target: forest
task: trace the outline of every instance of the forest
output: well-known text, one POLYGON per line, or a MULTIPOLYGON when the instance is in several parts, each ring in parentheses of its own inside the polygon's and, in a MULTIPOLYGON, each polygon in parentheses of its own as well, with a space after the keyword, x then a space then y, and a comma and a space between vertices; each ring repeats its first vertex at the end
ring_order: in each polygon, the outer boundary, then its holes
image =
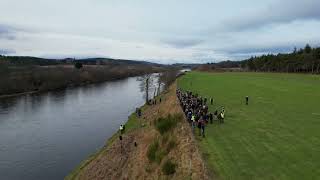
POLYGON ((200 70, 207 71, 240 71, 263 72, 275 72, 298 73, 303 73, 320 74, 320 47, 313 48, 308 44, 303 48, 298 49, 294 48, 293 52, 287 53, 271 54, 267 54, 260 56, 254 56, 244 60, 240 61, 224 61, 217 63, 208 63, 205 65, 201 65, 197 68, 200 70))
POLYGON ((268 72, 286 72, 301 73, 305 73, 320 74, 320 47, 313 48, 308 44, 302 49, 297 50, 296 47, 292 53, 282 54, 280 53, 276 55, 270 54, 257 57, 252 57, 248 59, 241 62, 240 67, 244 69, 249 71, 268 72))

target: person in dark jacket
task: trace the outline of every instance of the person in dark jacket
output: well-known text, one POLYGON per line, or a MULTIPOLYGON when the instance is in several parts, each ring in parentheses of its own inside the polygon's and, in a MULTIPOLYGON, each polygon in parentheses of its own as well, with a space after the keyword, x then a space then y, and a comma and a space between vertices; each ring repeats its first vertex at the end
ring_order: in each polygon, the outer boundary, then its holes
POLYGON ((210 98, 210 104, 213 105, 213 98, 210 98))
POLYGON ((213 115, 210 111, 209 116, 210 124, 213 124, 213 115))
POLYGON ((201 134, 203 137, 204 139, 205 135, 205 124, 206 124, 205 120, 202 119, 200 122, 201 130, 201 134))

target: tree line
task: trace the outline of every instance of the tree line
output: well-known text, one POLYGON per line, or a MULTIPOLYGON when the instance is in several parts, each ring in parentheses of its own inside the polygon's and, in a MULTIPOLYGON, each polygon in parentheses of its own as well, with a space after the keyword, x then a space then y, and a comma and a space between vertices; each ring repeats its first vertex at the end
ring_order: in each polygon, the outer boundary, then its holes
POLYGON ((48 59, 35 57, 25 56, 5 56, 0 54, 0 66, 32 66, 36 65, 40 66, 61 65, 68 65, 73 64, 80 63, 84 65, 112 65, 116 66, 127 65, 147 65, 160 66, 164 66, 159 64, 143 61, 127 60, 123 59, 101 58, 89 58, 77 59, 73 58, 57 59, 48 59))
POLYGON ((276 55, 270 54, 256 57, 252 57, 246 60, 240 62, 240 68, 250 71, 265 72, 287 72, 287 73, 291 72, 296 73, 305 73, 320 74, 320 47, 313 48, 308 44, 302 49, 302 48, 298 50, 294 48, 293 52, 285 54, 280 53, 276 55))

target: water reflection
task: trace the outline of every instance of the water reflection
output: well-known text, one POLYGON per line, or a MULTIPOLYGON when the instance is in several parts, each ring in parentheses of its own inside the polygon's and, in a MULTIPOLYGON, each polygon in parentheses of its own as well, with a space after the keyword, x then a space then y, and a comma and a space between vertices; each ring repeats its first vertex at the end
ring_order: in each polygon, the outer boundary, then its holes
POLYGON ((128 79, 111 82, 85 86, 52 92, 37 94, 33 94, 12 98, 0 99, 0 169, 1 179, 19 180, 22 179, 26 180, 30 179, 34 180, 41 179, 62 179, 66 175, 86 157, 104 145, 106 138, 110 137, 127 119, 128 115, 144 103, 143 92, 141 92, 139 87, 140 83, 136 78, 128 78, 128 79))

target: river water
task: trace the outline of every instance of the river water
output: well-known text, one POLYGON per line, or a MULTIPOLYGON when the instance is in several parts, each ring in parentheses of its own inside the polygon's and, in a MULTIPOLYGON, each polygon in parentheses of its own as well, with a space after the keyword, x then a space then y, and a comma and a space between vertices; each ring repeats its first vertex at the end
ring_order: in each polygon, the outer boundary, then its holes
POLYGON ((28 95, 12 98, 0 99, 0 180, 55 180, 62 179, 76 167, 80 162, 99 149, 105 144, 107 138, 111 137, 118 129, 119 125, 125 123, 129 115, 138 107, 144 104, 144 99, 143 94, 140 90, 140 82, 135 77, 122 80, 95 85, 91 85, 58 91, 39 94, 28 95))

